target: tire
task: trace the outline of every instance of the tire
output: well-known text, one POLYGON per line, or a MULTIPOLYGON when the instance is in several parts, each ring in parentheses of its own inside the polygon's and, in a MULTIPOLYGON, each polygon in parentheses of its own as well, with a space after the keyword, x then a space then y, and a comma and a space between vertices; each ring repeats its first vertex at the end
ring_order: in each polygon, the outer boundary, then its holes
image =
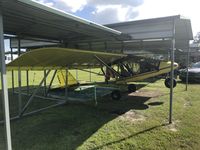
POLYGON ((129 84, 128 87, 128 92, 131 93, 136 91, 137 89, 136 85, 134 84, 129 84))
POLYGON ((118 90, 114 90, 113 92, 112 90, 111 97, 113 100, 120 100, 121 96, 121 92, 118 90))
MULTIPOLYGON (((171 86, 171 79, 170 78, 166 78, 164 83, 167 88, 170 88, 171 86)), ((177 84, 176 80, 174 78, 173 80, 173 88, 175 88, 177 84)))

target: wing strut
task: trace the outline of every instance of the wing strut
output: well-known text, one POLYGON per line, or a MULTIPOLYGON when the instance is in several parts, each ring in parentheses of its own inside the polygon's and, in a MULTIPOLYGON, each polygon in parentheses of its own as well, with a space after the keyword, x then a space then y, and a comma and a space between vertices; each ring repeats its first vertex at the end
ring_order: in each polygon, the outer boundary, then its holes
POLYGON ((120 73, 119 73, 110 66, 103 61, 103 60, 98 57, 99 56, 94 55, 94 56, 100 63, 104 65, 116 75, 119 77, 121 77, 120 73))

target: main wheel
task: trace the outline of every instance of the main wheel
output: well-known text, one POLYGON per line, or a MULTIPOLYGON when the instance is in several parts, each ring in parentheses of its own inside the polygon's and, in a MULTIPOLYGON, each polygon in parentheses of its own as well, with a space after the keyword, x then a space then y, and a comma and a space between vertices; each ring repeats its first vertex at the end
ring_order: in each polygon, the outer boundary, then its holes
POLYGON ((119 100, 121 97, 121 92, 118 90, 114 90, 113 92, 112 90, 111 96, 113 100, 119 100))
POLYGON ((135 84, 129 84, 128 87, 128 92, 131 93, 136 91, 137 89, 135 84))
MULTIPOLYGON (((165 86, 168 88, 172 87, 171 86, 171 79, 170 78, 166 78, 164 84, 165 82, 165 86)), ((173 80, 173 88, 175 88, 177 84, 176 80, 174 78, 173 80)))

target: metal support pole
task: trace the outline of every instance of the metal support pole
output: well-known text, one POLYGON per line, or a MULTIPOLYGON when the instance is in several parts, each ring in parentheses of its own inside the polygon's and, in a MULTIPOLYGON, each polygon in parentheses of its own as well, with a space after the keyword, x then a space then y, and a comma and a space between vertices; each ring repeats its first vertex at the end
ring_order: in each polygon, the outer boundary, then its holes
MULTIPOLYGON (((21 70, 19 65, 18 70, 18 87, 19 91, 18 98, 18 107, 19 115, 22 109, 22 102, 21 87, 21 70)), ((21 43, 19 37, 18 40, 18 58, 21 54, 21 43)))
POLYGON ((29 94, 29 89, 30 91, 29 84, 29 70, 27 70, 26 73, 27 85, 27 94, 29 94))
POLYGON ((175 19, 173 22, 173 35, 172 42, 171 57, 171 70, 170 77, 171 81, 170 86, 170 101, 169 116, 169 124, 173 123, 172 122, 172 111, 173 97, 173 86, 174 72, 174 57, 175 43, 175 19))
POLYGON ((3 18, 1 10, 2 10, 0 6, 0 52, 1 72, 1 76, 2 92, 2 97, 4 113, 5 124, 6 138, 6 146, 7 150, 12 150, 11 133, 10 126, 10 122, 9 105, 8 93, 7 82, 6 72, 5 59, 5 54, 4 39, 3 22, 3 18))
POLYGON ((50 72, 50 70, 49 70, 46 75, 42 80, 40 83, 38 88, 36 89, 35 90, 26 104, 23 108, 19 115, 19 117, 22 116, 28 107, 29 105, 32 101, 34 97, 42 85, 44 81, 50 72))
POLYGON ((68 66, 66 69, 66 74, 65 87, 65 97, 67 101, 68 99, 68 66))
MULTIPOLYGON (((188 44, 188 52, 187 52, 187 73, 186 73, 186 88, 185 89, 187 91, 188 90, 188 75, 190 74, 188 73, 188 68, 189 68, 189 61, 190 61, 189 56, 190 56, 190 48, 188 44)), ((189 43, 188 43, 189 44, 189 43)))
MULTIPOLYGON (((14 87, 15 89, 14 80, 14 70, 11 71, 12 81, 12 92, 14 95, 14 87)), ((11 61, 13 61, 13 48, 11 48, 11 61)), ((10 43, 10 45, 11 45, 11 44, 10 43)))

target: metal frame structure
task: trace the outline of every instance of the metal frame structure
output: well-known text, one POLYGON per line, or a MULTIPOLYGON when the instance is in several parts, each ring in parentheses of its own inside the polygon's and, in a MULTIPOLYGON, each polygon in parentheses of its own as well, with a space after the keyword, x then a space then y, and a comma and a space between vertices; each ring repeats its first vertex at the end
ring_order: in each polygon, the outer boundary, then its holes
POLYGON ((170 56, 171 62, 171 71, 170 76, 171 82, 170 86, 171 84, 170 89, 170 101, 169 116, 169 124, 173 123, 172 122, 172 112, 173 98, 173 88, 174 80, 173 82, 174 76, 174 57, 175 43, 175 20, 173 20, 173 31, 172 29, 173 33, 172 43, 171 54, 171 58, 170 56))
POLYGON ((1 6, 0 9, 0 48, 1 70, 1 75, 2 91, 2 96, 4 113, 5 123, 6 139, 6 147, 8 150, 12 150, 11 134, 10 123, 10 116, 9 107, 8 92, 6 71, 5 60, 5 55, 4 38, 3 21, 3 17, 1 9, 1 6))
MULTIPOLYGON (((24 106, 19 109, 19 113, 18 115, 11 118, 10 120, 13 120, 21 118, 23 116, 31 115, 35 113, 37 113, 44 110, 58 106, 62 105, 66 103, 66 100, 60 99, 56 99, 49 97, 45 96, 47 95, 41 96, 37 95, 37 93, 42 85, 45 81, 49 74, 51 70, 48 70, 48 71, 39 84, 39 86, 34 90, 32 94, 24 93, 23 92, 19 90, 19 91, 14 93, 14 94, 18 94, 19 95, 20 93, 21 97, 23 95, 29 96, 29 98, 24 106), (30 112, 25 113, 25 112, 30 104, 34 99, 35 97, 48 100, 52 100, 56 102, 57 102, 57 104, 53 104, 46 107, 45 107, 38 109, 34 110, 30 112)), ((57 71, 55 71, 52 77, 49 87, 50 88, 55 77, 55 75, 57 71)), ((3 119, 1 122, 0 120, 0 123, 4 123, 3 119)), ((19 101, 19 96, 18 99, 19 101)))

